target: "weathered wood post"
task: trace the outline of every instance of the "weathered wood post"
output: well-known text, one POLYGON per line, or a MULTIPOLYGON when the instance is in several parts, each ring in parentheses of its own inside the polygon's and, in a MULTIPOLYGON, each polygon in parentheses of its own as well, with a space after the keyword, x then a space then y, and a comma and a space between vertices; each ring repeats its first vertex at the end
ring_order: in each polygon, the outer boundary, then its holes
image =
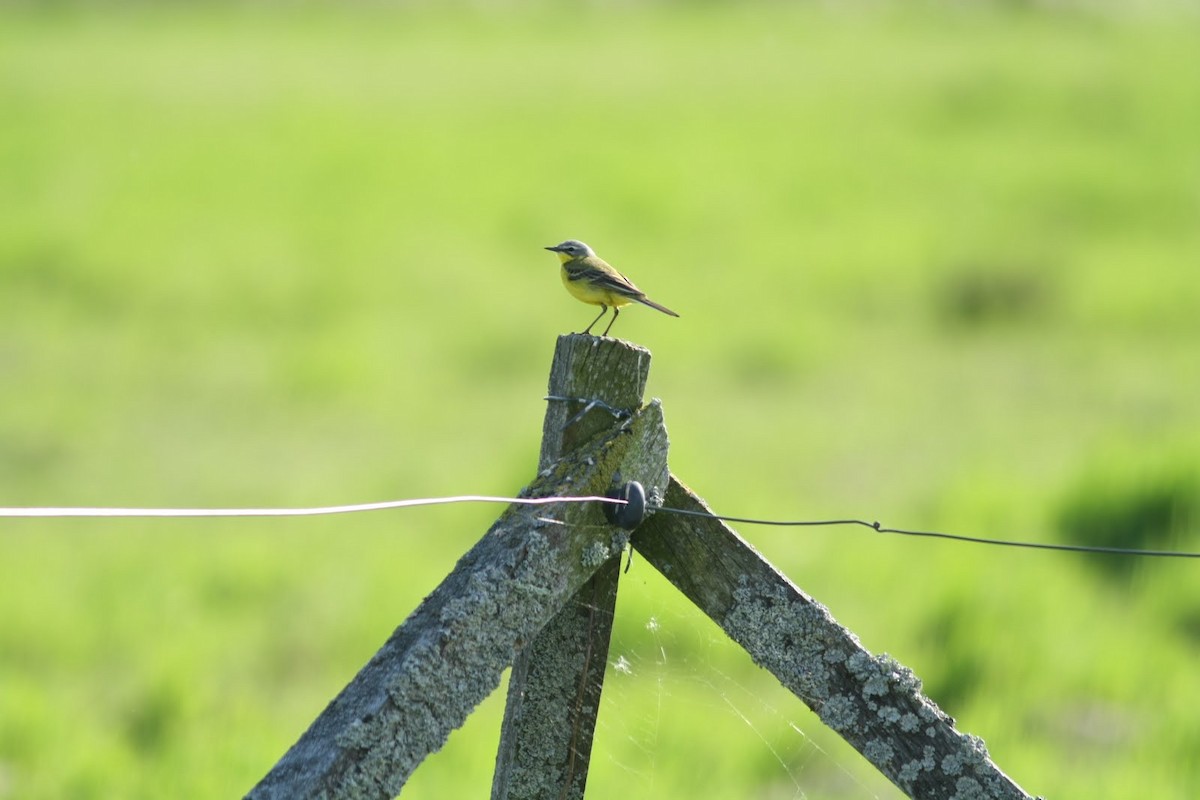
MULTIPOLYGON (((512 671, 492 793, 493 800, 523 800, 527 798, 583 798, 591 747, 609 646, 620 565, 619 551, 597 572, 519 655, 512 671)), ((588 441, 640 407, 650 364, 650 352, 620 340, 570 334, 559 338, 550 377, 548 406, 544 424, 539 470, 546 470, 563 457, 588 447, 588 441)), ((654 452, 655 463, 646 465, 653 486, 666 490, 666 443, 663 439, 661 472, 654 452)), ((630 475, 621 475, 618 480, 633 480, 630 475)))
MULTIPOLYGON (((584 584, 619 555, 629 536, 608 523, 598 503, 562 503, 534 506, 512 505, 318 717, 248 796, 254 800, 312 798, 393 798, 416 768, 499 684, 503 672, 557 614, 568 608, 561 630, 574 637, 569 615, 577 614, 580 600, 592 606, 594 593, 608 592, 603 581, 581 595, 584 584)), ((598 406, 574 419, 587 402, 550 401, 541 469, 524 497, 603 496, 620 479, 666 488, 666 437, 659 404, 640 405, 649 353, 626 343, 586 336, 560 337, 551 386, 579 398, 592 390, 619 415, 598 406)), ((596 661, 585 649, 602 637, 589 625, 589 639, 578 642, 586 656, 572 661, 598 693, 596 661)), ((573 694, 566 705, 542 707, 568 724, 569 712, 591 702, 573 694)), ((518 747, 510 785, 517 787, 532 751, 518 747)), ((542 679, 526 670, 520 681, 537 688, 542 679)), ((577 758, 567 775, 579 774, 577 758)))

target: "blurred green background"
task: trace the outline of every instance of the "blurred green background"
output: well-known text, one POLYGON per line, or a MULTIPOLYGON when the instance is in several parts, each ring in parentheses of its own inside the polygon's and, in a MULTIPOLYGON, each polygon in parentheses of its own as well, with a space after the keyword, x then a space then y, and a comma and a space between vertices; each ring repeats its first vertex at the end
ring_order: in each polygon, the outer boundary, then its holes
MULTIPOLYGON (((548 244, 581 237, 682 318, 630 308, 613 331, 654 351, 649 394, 663 398, 675 471, 721 512, 791 518, 866 517, 889 525, 1033 540, 1200 549, 1200 74, 1195 57, 1200 18, 1166 3, 1125 10, 1054 4, 651 5, 478 4, 453 9, 413 6, 6 6, 0 27, 0 505, 312 506, 443 494, 515 492, 533 477, 554 336, 584 327, 594 312, 564 294, 548 244)), ((249 789, 488 526, 499 507, 454 506, 320 520, 7 521, 0 524, 0 798, 231 797, 249 789)), ((1200 790, 1200 564, 1007 550, 884 536, 852 529, 742 529, 743 535, 865 642, 914 668, 931 695, 1028 791, 1063 798, 1194 798, 1200 790)), ((898 793, 638 560, 624 580, 614 642, 589 796, 894 798, 898 793)), ((498 692, 411 779, 405 797, 486 796, 504 697, 498 692)))

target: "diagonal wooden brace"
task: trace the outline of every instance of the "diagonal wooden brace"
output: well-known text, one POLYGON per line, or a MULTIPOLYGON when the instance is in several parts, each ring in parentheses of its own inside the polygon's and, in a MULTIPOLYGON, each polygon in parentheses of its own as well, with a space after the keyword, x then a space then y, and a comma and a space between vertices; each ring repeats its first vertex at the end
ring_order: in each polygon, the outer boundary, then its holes
MULTIPOLYGON (((780 573, 732 529, 717 519, 659 512, 649 517, 632 538, 635 549, 752 656, 755 662, 766 669, 910 797, 925 799, 961 798, 1029 800, 1029 796, 992 762, 981 739, 955 730, 954 721, 922 693, 920 681, 911 671, 887 655, 875 656, 865 649, 854 634, 836 622, 827 610, 780 573)), ((663 507, 712 514, 702 500, 672 474, 663 507)))

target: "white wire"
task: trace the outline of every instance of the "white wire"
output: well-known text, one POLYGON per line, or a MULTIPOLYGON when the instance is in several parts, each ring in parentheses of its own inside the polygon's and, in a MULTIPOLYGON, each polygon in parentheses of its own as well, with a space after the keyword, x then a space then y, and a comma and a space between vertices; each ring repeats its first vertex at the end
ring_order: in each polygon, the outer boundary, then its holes
POLYGON ((131 517, 258 517, 311 516, 364 512, 408 507, 468 502, 485 502, 530 505, 543 505, 564 502, 601 502, 624 505, 625 501, 599 496, 585 496, 530 498, 516 498, 481 495, 461 495, 459 496, 409 499, 360 504, 299 508, 224 508, 210 509, 188 508, 121 508, 83 507, 0 507, 0 517, 20 518, 73 517, 106 517, 110 518, 131 517))

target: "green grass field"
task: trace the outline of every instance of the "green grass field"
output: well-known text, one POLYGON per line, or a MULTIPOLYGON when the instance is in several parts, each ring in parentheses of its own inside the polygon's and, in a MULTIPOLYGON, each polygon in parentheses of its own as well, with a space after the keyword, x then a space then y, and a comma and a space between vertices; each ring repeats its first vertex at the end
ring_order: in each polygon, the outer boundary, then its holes
MULTIPOLYGON (((564 293, 548 243, 581 237, 682 318, 631 308, 613 331, 654 351, 649 393, 663 399, 675 472, 723 513, 793 518, 864 517, 890 525, 1021 539, 1200 549, 1200 78, 1195 14, 1152 8, 1124 14, 1033 7, 791 8, 779 5, 624 8, 529 6, 447 11, 411 8, 3 9, 0 23, 0 505, 278 506, 335 504, 432 495, 515 492, 533 477, 554 336, 583 327, 594 314, 564 293)), ((489 525, 499 507, 454 506, 342 518, 204 521, 9 521, 0 523, 0 798, 230 798, 249 789, 489 525)), ((1200 791, 1200 562, 1109 559, 887 537, 856 529, 740 529, 748 539, 876 652, 889 652, 924 678, 926 689, 1028 791, 1056 798, 1194 798, 1200 791)), ((631 668, 609 672, 588 796, 893 798, 899 794, 638 560, 623 581, 612 656, 631 668)), ((405 797, 480 797, 488 792, 504 697, 498 692, 411 779, 405 797)))

